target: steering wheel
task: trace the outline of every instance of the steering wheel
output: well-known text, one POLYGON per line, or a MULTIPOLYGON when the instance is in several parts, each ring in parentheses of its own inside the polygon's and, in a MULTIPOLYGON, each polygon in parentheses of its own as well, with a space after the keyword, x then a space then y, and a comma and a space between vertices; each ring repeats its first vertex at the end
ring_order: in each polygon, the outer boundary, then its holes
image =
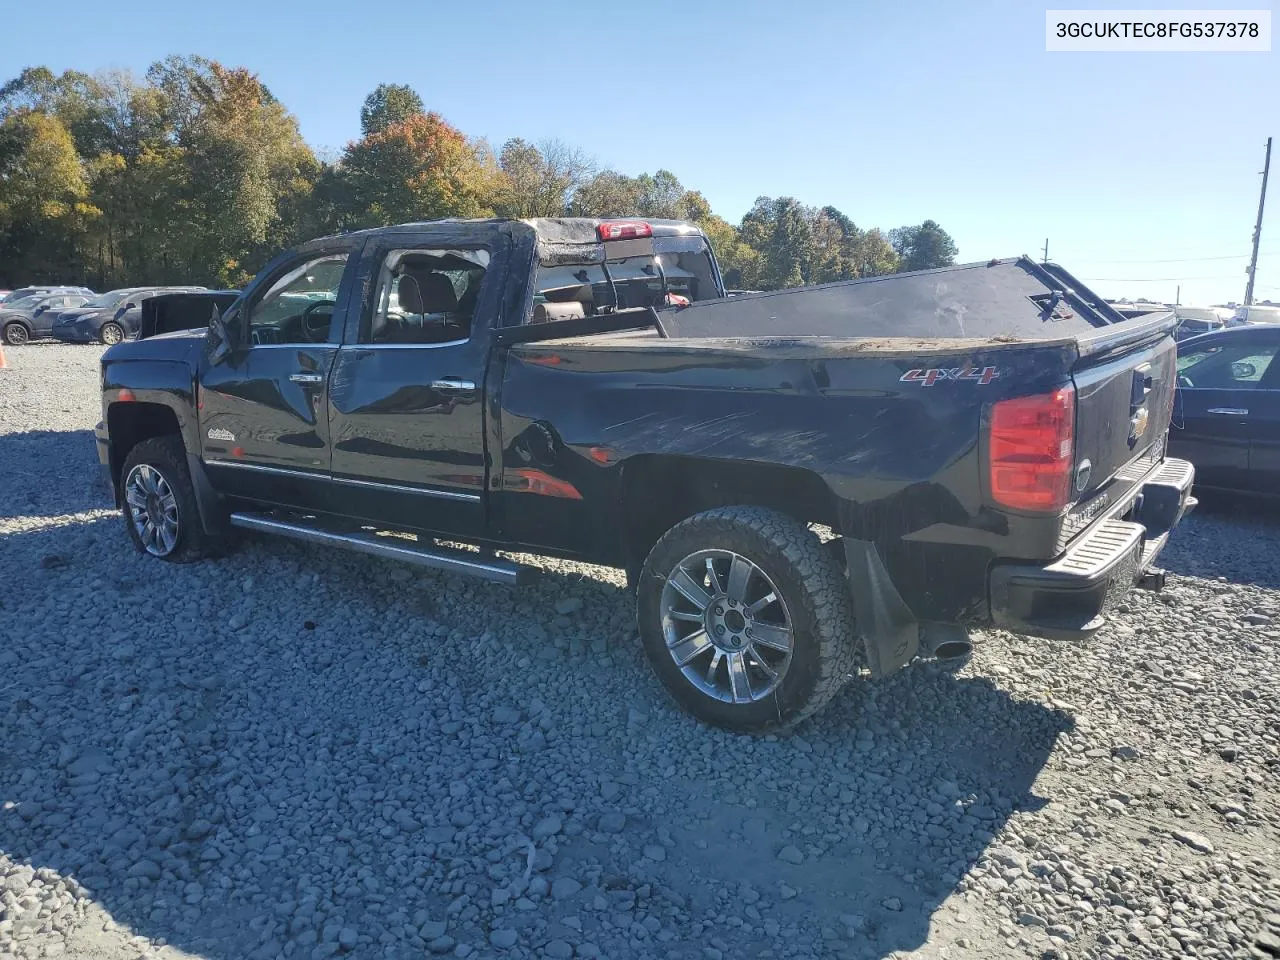
POLYGON ((1257 374, 1257 369, 1255 365, 1246 361, 1236 361, 1231 364, 1232 375, 1235 380, 1246 380, 1251 379, 1257 374))
POLYGON ((316 310, 326 306, 330 308, 336 306, 336 300, 319 300, 307 306, 301 316, 301 328, 303 336, 310 343, 321 343, 327 341, 333 317, 332 310, 325 320, 322 327, 317 325, 313 315, 316 310))

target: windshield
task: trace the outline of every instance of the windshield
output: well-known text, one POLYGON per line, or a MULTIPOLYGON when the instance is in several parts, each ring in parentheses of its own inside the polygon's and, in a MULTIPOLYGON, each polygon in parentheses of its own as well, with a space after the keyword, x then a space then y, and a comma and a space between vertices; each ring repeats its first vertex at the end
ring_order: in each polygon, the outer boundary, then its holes
MULTIPOLYGON (((650 307, 657 309, 679 304, 681 298, 689 302, 718 298, 720 294, 717 286, 709 249, 700 238, 692 242, 684 241, 675 249, 660 249, 654 254, 593 262, 545 264, 539 265, 535 288, 534 307, 547 303, 580 303, 586 316, 619 309, 650 307)), ((609 248, 605 243, 606 256, 609 248)))
POLYGON ((116 306, 119 303, 131 292, 127 290, 117 290, 101 294, 86 302, 83 306, 98 308, 104 308, 116 306))

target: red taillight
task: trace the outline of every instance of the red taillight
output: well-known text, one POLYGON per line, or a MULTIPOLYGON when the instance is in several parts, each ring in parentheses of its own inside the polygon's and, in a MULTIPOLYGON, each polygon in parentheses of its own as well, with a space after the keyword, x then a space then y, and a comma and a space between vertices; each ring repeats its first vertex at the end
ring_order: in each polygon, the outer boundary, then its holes
POLYGON ((597 233, 600 240, 604 241, 620 239, 643 238, 652 236, 652 229, 649 223, 641 221, 612 221, 598 224, 597 233))
POLYGON ((990 492, 995 502, 1011 509, 1043 512, 1059 510, 1070 501, 1074 446, 1075 390, 1069 386, 1045 394, 999 401, 991 409, 988 447, 990 492))

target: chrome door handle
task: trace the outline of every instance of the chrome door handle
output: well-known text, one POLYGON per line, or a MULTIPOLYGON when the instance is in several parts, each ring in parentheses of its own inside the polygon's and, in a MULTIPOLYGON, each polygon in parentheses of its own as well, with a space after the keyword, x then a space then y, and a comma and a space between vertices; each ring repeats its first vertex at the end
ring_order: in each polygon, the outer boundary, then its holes
POLYGON ((321 383, 324 378, 321 373, 302 372, 290 374, 289 381, 297 383, 310 384, 321 383))
POLYGON ((1223 407, 1218 408, 1208 408, 1207 413, 1213 415, 1238 416, 1247 416, 1249 412, 1248 409, 1243 408, 1223 407))
POLYGON ((431 382, 431 388, 436 392, 458 394, 475 392, 476 386, 474 382, 457 378, 448 377, 435 380, 431 382))

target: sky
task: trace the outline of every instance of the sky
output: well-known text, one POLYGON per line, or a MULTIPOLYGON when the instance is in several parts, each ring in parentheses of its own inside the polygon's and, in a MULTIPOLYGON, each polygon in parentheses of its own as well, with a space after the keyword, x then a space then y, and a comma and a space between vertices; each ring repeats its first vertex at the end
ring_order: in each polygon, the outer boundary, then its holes
MULTIPOLYGON (((707 197, 716 212, 735 223, 759 196, 795 196, 808 205, 835 205, 862 227, 888 228, 935 219, 957 240, 961 262, 1043 251, 1106 297, 1152 298, 1198 305, 1242 300, 1267 136, 1280 134, 1280 53, 1047 53, 1044 6, 1024 1, 974 4, 709 0, 636 4, 545 2, 355 4, 221 1, 216 4, 59 0, 55 25, 42 4, 9 5, 0 31, 18 41, 0 43, 0 79, 27 67, 144 70, 168 54, 194 53, 252 70, 297 117, 305 139, 331 156, 358 135, 362 99, 380 82, 407 83, 461 131, 499 145, 508 138, 558 139, 581 148, 601 164, 632 175, 666 168, 707 197)), ((1280 176, 1274 171, 1255 297, 1280 301, 1280 176)), ((1272 9, 1262 2, 1174 4, 1163 7, 1272 9)), ((1161 8, 1131 1, 1122 8, 1161 8)))

